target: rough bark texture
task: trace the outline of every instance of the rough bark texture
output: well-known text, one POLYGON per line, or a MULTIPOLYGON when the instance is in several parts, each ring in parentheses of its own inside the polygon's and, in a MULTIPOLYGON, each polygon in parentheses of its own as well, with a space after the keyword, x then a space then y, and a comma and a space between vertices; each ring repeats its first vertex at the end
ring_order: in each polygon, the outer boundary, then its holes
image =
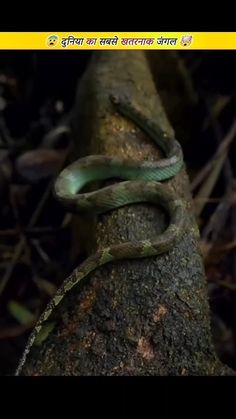
MULTIPOLYGON (((187 202, 185 235, 173 250, 161 256, 129 261, 119 261, 98 269, 67 295, 57 311, 58 324, 41 347, 32 349, 21 375, 219 375, 231 373, 217 359, 212 345, 208 301, 204 269, 198 246, 199 232, 192 214, 188 178, 183 169, 173 180, 166 182, 166 187, 174 191, 187 202)), ((108 94, 116 88, 131 95, 136 104, 149 116, 158 120, 163 129, 173 134, 155 89, 150 70, 144 53, 136 51, 117 51, 95 53, 79 87, 75 109, 76 154, 81 156, 88 154, 104 154, 111 156, 129 157, 138 161, 161 158, 158 149, 134 125, 114 113, 108 99, 108 94)), ((90 253, 106 246, 125 241, 150 238, 160 233, 165 228, 167 221, 165 215, 161 210, 150 205, 139 204, 119 209, 98 218, 89 241, 90 253)))

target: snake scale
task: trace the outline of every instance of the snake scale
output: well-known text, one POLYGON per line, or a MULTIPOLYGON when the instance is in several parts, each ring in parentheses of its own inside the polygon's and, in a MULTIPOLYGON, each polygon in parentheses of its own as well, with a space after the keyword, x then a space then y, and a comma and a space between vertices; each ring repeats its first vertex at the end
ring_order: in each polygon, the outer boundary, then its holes
POLYGON ((148 202, 163 207, 169 215, 170 220, 167 229, 153 240, 145 240, 121 243, 98 251, 89 257, 67 277, 57 291, 55 295, 39 318, 34 329, 29 338, 28 342, 15 375, 19 375, 28 353, 44 323, 49 317, 54 309, 60 302, 68 291, 98 267, 115 260, 147 257, 157 255, 169 251, 182 236, 184 220, 184 205, 183 201, 167 190, 164 184, 159 182, 175 176, 181 169, 183 165, 183 156, 181 146, 174 138, 170 137, 161 129, 157 123, 143 115, 132 103, 127 97, 110 95, 109 98, 116 112, 132 121, 161 148, 165 155, 163 159, 153 162, 137 162, 126 159, 111 158, 103 155, 93 155, 82 158, 69 165, 59 175, 55 183, 54 192, 57 199, 71 212, 101 214, 116 208, 135 203, 148 202), (110 185, 93 192, 78 193, 90 181, 104 180, 110 178, 118 178, 126 181, 110 185))

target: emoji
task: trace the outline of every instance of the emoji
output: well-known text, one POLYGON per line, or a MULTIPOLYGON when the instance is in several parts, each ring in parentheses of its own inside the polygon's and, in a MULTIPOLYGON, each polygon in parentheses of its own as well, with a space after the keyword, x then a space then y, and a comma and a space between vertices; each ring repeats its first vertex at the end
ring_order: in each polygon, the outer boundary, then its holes
POLYGON ((192 36, 190 35, 184 35, 186 36, 182 36, 181 41, 182 42, 180 42, 182 46, 186 46, 185 47, 190 45, 192 41, 192 36))
POLYGON ((57 35, 51 35, 47 38, 46 43, 46 45, 49 47, 55 47, 58 43, 58 39, 59 39, 57 35))

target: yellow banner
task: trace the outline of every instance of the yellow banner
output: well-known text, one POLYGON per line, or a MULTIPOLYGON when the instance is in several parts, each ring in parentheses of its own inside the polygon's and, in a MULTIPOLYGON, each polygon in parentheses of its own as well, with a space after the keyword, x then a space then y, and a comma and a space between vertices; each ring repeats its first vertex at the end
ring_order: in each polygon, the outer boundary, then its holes
POLYGON ((46 32, 0 32, 0 50, 66 50, 70 49, 85 50, 120 50, 124 49, 137 50, 169 50, 173 49, 184 50, 205 50, 223 49, 222 50, 236 49, 236 32, 140 32, 46 32))

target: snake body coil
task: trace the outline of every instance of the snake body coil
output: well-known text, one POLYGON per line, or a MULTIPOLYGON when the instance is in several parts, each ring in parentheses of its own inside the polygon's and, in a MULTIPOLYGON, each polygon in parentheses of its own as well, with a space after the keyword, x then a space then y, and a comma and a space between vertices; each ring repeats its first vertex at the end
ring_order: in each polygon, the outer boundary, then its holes
POLYGON ((112 246, 99 251, 89 257, 77 268, 72 273, 59 288, 54 297, 41 315, 29 339, 28 343, 15 375, 19 375, 28 353, 44 323, 49 317, 54 309, 60 302, 68 291, 95 269, 109 262, 120 259, 140 258, 157 255, 169 251, 180 238, 183 231, 184 215, 184 206, 183 201, 167 191, 165 185, 158 182, 175 176, 180 170, 183 164, 183 157, 180 144, 174 139, 167 136, 154 121, 149 120, 135 108, 128 100, 110 96, 111 101, 118 112, 132 121, 148 135, 164 152, 165 158, 158 161, 141 163, 99 155, 82 158, 73 163, 63 170, 58 177, 55 184, 55 195, 66 208, 73 212, 88 212, 100 214, 128 204, 146 202, 163 206, 169 215, 170 220, 169 225, 165 231, 154 239, 134 242, 128 242, 112 246), (85 193, 79 193, 82 187, 89 182, 96 180, 103 180, 109 178, 117 178, 126 179, 126 181, 108 186, 93 192, 85 193))

